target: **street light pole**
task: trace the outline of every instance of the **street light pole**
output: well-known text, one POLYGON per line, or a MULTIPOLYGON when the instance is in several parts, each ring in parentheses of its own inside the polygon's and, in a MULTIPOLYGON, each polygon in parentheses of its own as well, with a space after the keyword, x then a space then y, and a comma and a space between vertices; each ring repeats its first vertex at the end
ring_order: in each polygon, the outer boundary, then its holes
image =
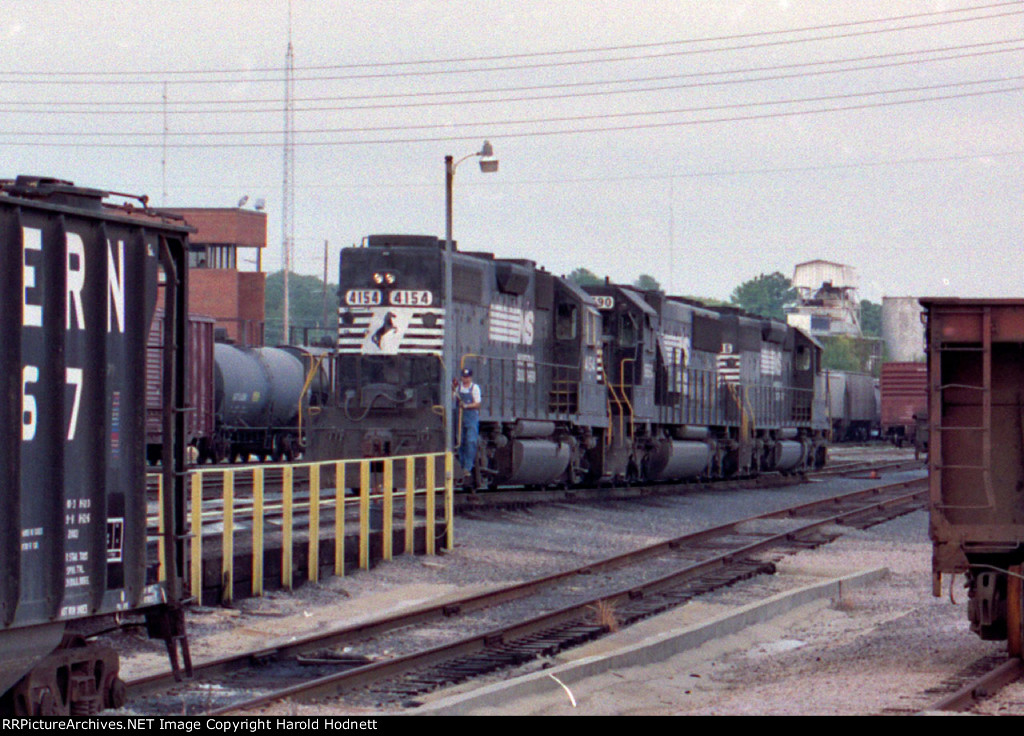
MULTIPOLYGON (((489 141, 485 141, 480 151, 463 157, 456 162, 451 154, 445 157, 446 234, 444 256, 444 322, 442 363, 443 367, 442 404, 445 408, 443 413, 445 445, 445 452, 449 453, 453 452, 452 400, 451 395, 454 373, 455 332, 452 277, 453 273, 453 185, 456 167, 468 158, 480 157, 481 171, 487 173, 497 171, 498 162, 494 160, 482 160, 493 156, 493 150, 489 141)), ((446 486, 452 483, 451 471, 446 470, 446 486)))

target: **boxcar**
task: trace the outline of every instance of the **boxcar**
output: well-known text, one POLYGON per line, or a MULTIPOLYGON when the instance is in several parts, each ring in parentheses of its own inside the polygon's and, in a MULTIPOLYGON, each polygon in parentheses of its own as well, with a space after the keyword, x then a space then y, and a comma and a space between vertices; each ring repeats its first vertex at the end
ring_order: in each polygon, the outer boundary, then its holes
MULTIPOLYGON (((167 639, 169 651, 187 653, 181 609, 180 549, 176 543, 183 519, 179 486, 184 457, 181 415, 165 415, 164 429, 176 442, 167 442, 164 505, 167 538, 162 558, 147 537, 145 372, 146 342, 160 292, 176 326, 185 322, 187 229, 138 208, 104 206, 105 193, 54 180, 22 177, 0 183, 0 373, 7 387, 0 395, 0 483, 3 489, 0 540, 0 710, 15 715, 83 714, 118 705, 125 698, 115 650, 88 641, 93 634, 121 619, 144 613, 151 633, 167 639)), ((165 378, 183 386, 184 362, 173 346, 184 341, 183 329, 168 347, 165 378)), ((176 388, 171 396, 174 407, 185 404, 176 388)))
POLYGON ((916 442, 918 429, 928 409, 927 369, 925 363, 913 362, 887 362, 882 365, 880 380, 881 420, 881 434, 899 446, 907 442, 916 442))
MULTIPOLYGON (((188 318, 187 351, 189 357, 186 376, 186 394, 189 398, 186 419, 186 442, 195 449, 195 454, 200 461, 211 455, 215 424, 214 385, 214 341, 215 319, 208 317, 190 314, 188 318)), ((161 459, 165 405, 164 377, 165 323, 163 310, 158 310, 148 336, 146 362, 146 420, 147 460, 154 464, 161 459)))
POLYGON ((930 452, 929 463, 930 501, 930 532, 933 543, 934 593, 941 593, 941 574, 965 574, 969 591, 968 613, 972 629, 984 639, 1008 639, 1011 653, 1021 653, 1022 605, 1021 571, 1024 560, 1024 384, 1024 300, 921 299, 926 311, 927 329, 930 452))

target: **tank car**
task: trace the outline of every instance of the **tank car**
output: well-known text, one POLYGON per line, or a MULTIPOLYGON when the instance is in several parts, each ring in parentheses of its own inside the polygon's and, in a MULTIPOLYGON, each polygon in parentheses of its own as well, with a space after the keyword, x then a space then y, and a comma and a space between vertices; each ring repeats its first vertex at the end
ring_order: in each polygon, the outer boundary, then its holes
POLYGON ((941 574, 965 575, 969 595, 968 613, 972 630, 985 639, 1007 639, 1011 655, 1020 656, 1024 613, 1024 594, 1021 583, 1024 566, 1024 445, 1022 430, 1024 403, 1024 300, 922 298, 926 316, 929 433, 933 439, 929 455, 930 535, 933 542, 933 593, 941 595, 941 574))
POLYGON ((207 457, 216 462, 225 457, 233 460, 247 460, 251 454, 263 459, 290 460, 302 452, 302 445, 299 424, 300 415, 308 412, 308 400, 305 395, 307 374, 302 361, 293 351, 279 348, 244 348, 218 342, 214 347, 214 397, 216 424, 214 439, 207 457))
MULTIPOLYGON (((186 427, 189 460, 200 463, 250 459, 292 459, 302 453, 304 432, 309 422, 309 412, 323 405, 330 390, 329 361, 324 361, 331 351, 318 347, 284 346, 276 348, 250 348, 217 341, 213 318, 189 314, 187 335, 189 356, 186 391, 189 398, 186 427)), ((147 343, 147 459, 152 465, 160 462, 162 455, 163 367, 163 313, 158 311, 147 343)))
POLYGON ((117 652, 94 641, 94 634, 124 620, 145 617, 150 634, 166 639, 176 665, 179 646, 188 667, 180 574, 184 512, 181 482, 184 466, 184 356, 173 347, 185 342, 187 228, 144 210, 103 205, 106 193, 51 179, 23 177, 0 183, 0 318, 3 331, 0 372, 9 387, 0 396, 0 475, 4 492, 0 520, 0 710, 13 715, 89 714, 124 702, 125 688, 119 677, 117 652), (145 472, 146 430, 145 364, 147 339, 158 300, 158 273, 162 271, 161 299, 174 340, 167 341, 164 365, 168 411, 163 414, 165 474, 164 514, 166 520, 164 553, 148 535, 145 472))

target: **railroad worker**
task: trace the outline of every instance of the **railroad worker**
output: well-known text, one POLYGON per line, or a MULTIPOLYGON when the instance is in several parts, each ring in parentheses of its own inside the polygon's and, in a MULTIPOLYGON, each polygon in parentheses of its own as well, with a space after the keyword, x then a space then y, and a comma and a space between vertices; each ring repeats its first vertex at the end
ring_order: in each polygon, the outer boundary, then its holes
POLYGON ((478 446, 479 428, 479 410, 481 406, 481 389, 473 380, 473 374, 471 369, 465 367, 461 372, 461 379, 455 387, 453 399, 457 402, 461 410, 461 432, 457 458, 465 474, 471 473, 474 465, 478 446))

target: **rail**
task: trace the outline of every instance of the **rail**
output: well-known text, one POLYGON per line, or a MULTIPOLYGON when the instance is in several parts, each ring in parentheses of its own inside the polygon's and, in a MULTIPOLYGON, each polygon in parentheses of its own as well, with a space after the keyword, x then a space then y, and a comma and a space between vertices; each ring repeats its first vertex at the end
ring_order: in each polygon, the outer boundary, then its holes
MULTIPOLYGON (((294 550, 304 541, 307 552, 306 579, 314 583, 321 577, 320 548, 325 542, 333 545, 333 575, 342 576, 346 574, 346 549, 354 545, 346 533, 348 523, 359 525, 354 544, 358 568, 368 569, 371 561, 371 540, 379 535, 382 560, 393 559, 397 532, 402 554, 416 550, 417 515, 422 515, 423 553, 434 556, 438 549, 438 495, 441 499, 442 542, 446 551, 453 548, 454 497, 452 483, 439 482, 438 462, 444 462, 444 478, 450 479, 453 459, 447 452, 397 457, 217 468, 191 468, 187 474, 189 531, 187 566, 192 597, 202 604, 204 551, 220 558, 220 602, 229 603, 233 598, 238 560, 235 554, 236 542, 248 543, 250 562, 246 567, 251 574, 251 595, 261 597, 268 583, 264 562, 268 552, 266 527, 273 525, 273 539, 280 542, 280 586, 292 590, 295 580, 294 550), (266 470, 278 469, 284 475, 279 487, 267 487, 266 470), (220 527, 219 552, 203 531, 212 524, 220 527), (240 499, 235 489, 244 487, 251 499, 240 499)), ((163 483, 158 481, 157 545, 162 554, 164 521, 162 513, 163 483)), ((161 556, 160 579, 166 579, 161 556)))

